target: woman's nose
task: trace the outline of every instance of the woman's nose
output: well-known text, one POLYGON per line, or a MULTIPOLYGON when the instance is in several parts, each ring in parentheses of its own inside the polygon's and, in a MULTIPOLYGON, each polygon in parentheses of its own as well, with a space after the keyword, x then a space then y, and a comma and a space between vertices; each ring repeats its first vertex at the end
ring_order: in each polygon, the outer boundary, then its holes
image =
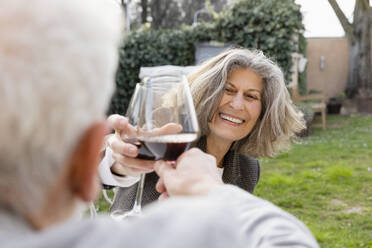
POLYGON ((244 109, 244 96, 243 98, 242 94, 237 94, 231 99, 230 106, 233 108, 237 110, 241 110, 244 109))

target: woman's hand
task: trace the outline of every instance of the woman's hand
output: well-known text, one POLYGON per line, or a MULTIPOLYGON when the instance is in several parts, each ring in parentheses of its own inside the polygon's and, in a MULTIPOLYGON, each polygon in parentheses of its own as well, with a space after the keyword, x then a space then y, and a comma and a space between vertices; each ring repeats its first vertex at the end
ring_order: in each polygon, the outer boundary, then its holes
POLYGON ((130 143, 124 141, 122 137, 126 136, 130 136, 135 132, 135 128, 129 124, 128 119, 118 114, 115 114, 108 117, 108 126, 115 130, 115 134, 111 134, 106 143, 109 148, 113 151, 112 156, 115 162, 111 169, 114 172, 121 175, 132 176, 138 176, 143 173, 148 173, 154 171, 154 165, 155 161, 145 160, 135 158, 138 154, 138 150, 137 146, 130 143))
MULTIPOLYGON (((115 130, 115 134, 111 134, 107 139, 106 143, 109 148, 113 151, 112 156, 115 162, 111 168, 112 171, 117 174, 131 176, 138 176, 143 173, 148 173, 154 171, 154 165, 155 161, 147 160, 140 159, 136 158, 138 154, 138 149, 136 145, 126 142, 125 141, 125 137, 135 137, 137 130, 133 126, 129 124, 128 119, 118 114, 115 114, 108 117, 108 126, 115 130)), ((182 126, 178 124, 169 123, 159 128, 152 129, 151 135, 161 135, 178 133, 182 131, 182 126)), ((148 132, 143 132, 142 135, 148 135, 148 132)))

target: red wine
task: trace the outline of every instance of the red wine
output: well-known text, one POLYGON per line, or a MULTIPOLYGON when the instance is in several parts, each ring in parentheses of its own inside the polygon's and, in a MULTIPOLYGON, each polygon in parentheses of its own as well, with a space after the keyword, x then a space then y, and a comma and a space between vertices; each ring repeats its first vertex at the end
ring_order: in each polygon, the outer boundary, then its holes
POLYGON ((159 159, 170 161, 175 161, 182 153, 188 149, 191 143, 197 138, 197 134, 193 133, 182 133, 180 134, 176 134, 155 136, 143 137, 138 138, 142 145, 141 148, 143 147, 152 154, 155 158, 155 160, 161 160, 159 159))
POLYGON ((129 139, 124 139, 125 142, 130 143, 137 146, 138 150, 138 154, 136 158, 147 160, 155 160, 155 156, 144 146, 143 145, 138 139, 134 138, 127 138, 129 139))

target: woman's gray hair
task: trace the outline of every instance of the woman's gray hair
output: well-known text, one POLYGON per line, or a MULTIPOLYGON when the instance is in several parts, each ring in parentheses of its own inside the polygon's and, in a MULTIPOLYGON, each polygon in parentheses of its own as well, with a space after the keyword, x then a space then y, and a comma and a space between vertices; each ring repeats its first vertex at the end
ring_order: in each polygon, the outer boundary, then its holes
POLYGON ((32 214, 43 206, 46 195, 66 165, 67 160, 81 135, 95 122, 104 120, 109 101, 114 88, 114 80, 118 57, 118 47, 122 34, 121 26, 122 22, 120 7, 106 0, 35 0, 31 1, 19 0, 2 0, 0 11, 0 110, 1 114, 0 131, 0 205, 22 214, 32 214))
POLYGON ((232 71, 239 68, 248 68, 257 74, 263 79, 264 86, 262 97, 262 111, 260 117, 252 130, 247 136, 233 143, 232 149, 244 154, 254 157, 272 157, 280 150, 288 148, 292 140, 296 137, 296 133, 302 130, 305 126, 302 113, 294 106, 292 102, 284 81, 284 76, 279 66, 269 59, 260 51, 236 48, 227 50, 205 62, 194 72, 188 76, 195 106, 199 121, 201 130, 201 135, 208 135, 210 131, 208 125, 218 108, 224 92, 225 85, 227 78, 232 71))

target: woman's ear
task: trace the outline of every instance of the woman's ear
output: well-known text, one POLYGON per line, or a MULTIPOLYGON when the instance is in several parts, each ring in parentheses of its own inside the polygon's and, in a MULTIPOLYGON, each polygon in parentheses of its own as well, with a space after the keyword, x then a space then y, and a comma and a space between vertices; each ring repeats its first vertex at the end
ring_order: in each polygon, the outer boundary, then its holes
POLYGON ((102 122, 94 124, 82 135, 77 144, 77 145, 71 154, 69 162, 69 177, 68 182, 72 193, 85 202, 89 202, 95 200, 98 195, 100 189, 100 185, 98 177, 99 151, 100 152, 107 129, 105 122, 102 122))

